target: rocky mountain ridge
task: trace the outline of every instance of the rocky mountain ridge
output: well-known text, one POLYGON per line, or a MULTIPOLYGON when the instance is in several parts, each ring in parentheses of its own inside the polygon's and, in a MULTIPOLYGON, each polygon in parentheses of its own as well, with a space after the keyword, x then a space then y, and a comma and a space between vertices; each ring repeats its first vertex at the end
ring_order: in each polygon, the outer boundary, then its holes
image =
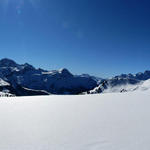
POLYGON ((94 94, 112 92, 122 92, 133 91, 137 89, 141 86, 143 82, 148 80, 149 78, 150 80, 150 71, 148 71, 148 70, 143 73, 138 73, 134 75, 132 74, 123 74, 108 79, 104 79, 86 74, 78 75, 74 75, 66 69, 65 68, 58 70, 52 70, 50 71, 42 69, 37 69, 31 65, 27 63, 23 64, 18 64, 14 61, 10 59, 5 58, 5 59, 0 60, 0 95, 19 96, 43 95, 58 94, 88 94, 94 94))
MULTIPOLYGON (((143 74, 142 72, 135 74, 122 74, 118 76, 113 77, 108 79, 101 80, 101 81, 98 86, 91 90, 86 93, 93 94, 103 93, 116 92, 124 92, 133 91, 137 89, 141 89, 140 86, 142 86, 145 82, 145 80, 147 84, 150 77, 150 71, 148 70, 146 70, 143 74)), ((150 88, 150 83, 149 86, 150 88)))
MULTIPOLYGON (((18 96, 35 95, 59 94, 77 94, 93 89, 96 85, 97 87, 97 81, 93 79, 93 78, 89 76, 75 75, 71 74, 68 70, 64 68, 59 70, 55 70, 49 71, 41 69, 37 69, 35 68, 31 65, 27 63, 21 65, 16 63, 15 61, 6 58, 1 60, 0 61, 0 76, 1 82, 6 82, 10 85, 4 88, 11 93, 18 96)), ((5 89, 1 90, 2 91, 5 89)))

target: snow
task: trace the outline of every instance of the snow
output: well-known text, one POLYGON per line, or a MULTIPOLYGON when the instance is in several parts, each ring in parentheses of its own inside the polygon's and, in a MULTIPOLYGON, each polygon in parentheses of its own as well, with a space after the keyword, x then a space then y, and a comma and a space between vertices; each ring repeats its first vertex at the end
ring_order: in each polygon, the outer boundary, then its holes
POLYGON ((141 90, 146 90, 150 89, 150 79, 142 82, 141 81, 141 85, 138 86, 138 89, 141 90))
POLYGON ((28 97, 23 97, 1 98, 0 103, 0 149, 5 150, 150 150, 150 129, 149 131, 150 124, 150 90, 145 91, 140 91, 124 93, 113 93, 93 95, 67 96, 50 96, 28 97))
POLYGON ((109 85, 104 85, 108 88, 104 88, 104 87, 101 83, 100 85, 96 87, 92 90, 89 91, 90 94, 107 93, 111 93, 118 92, 116 93, 121 92, 131 92, 136 90, 139 91, 149 90, 150 88, 150 79, 147 79, 149 80, 138 82, 140 83, 134 84, 128 84, 130 83, 126 84, 119 85, 112 87, 112 86, 108 84, 109 85))
POLYGON ((0 78, 0 86, 9 86, 10 84, 0 78))
POLYGON ((5 90, 2 92, 0 92, 0 97, 14 97, 15 95, 9 93, 9 90, 5 90))
POLYGON ((140 91, 149 90, 150 88, 150 79, 149 79, 145 81, 141 81, 140 83, 134 84, 127 84, 119 86, 116 86, 112 88, 113 87, 110 87, 104 91, 104 93, 117 92, 119 92, 123 89, 128 92, 137 90, 140 91))

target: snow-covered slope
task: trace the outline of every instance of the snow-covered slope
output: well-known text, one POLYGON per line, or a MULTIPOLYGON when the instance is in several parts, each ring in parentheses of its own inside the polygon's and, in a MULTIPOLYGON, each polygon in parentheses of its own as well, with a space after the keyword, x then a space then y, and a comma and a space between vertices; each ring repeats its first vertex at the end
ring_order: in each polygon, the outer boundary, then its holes
POLYGON ((1 79, 0 80, 0 87, 3 86, 8 86, 11 85, 7 82, 1 79))
POLYGON ((0 103, 0 149, 3 150, 150 150, 150 129, 149 131, 150 124, 150 92, 148 89, 147 91, 141 92, 116 93, 110 94, 90 95, 78 96, 47 96, 43 97, 1 98, 0 103))
MULTIPOLYGON (((123 74, 107 79, 102 79, 98 84, 98 86, 91 90, 86 93, 93 94, 100 93, 117 92, 123 92, 132 91, 137 89, 141 89, 140 88, 140 86, 144 86, 146 85, 142 85, 145 81, 150 79, 150 70, 149 72, 148 70, 143 73, 139 72, 141 73, 133 74, 123 74)), ((140 90, 144 89, 141 87, 142 89, 140 90)), ((146 86, 148 86, 147 84, 146 86)))
POLYGON ((92 90, 91 90, 87 93, 92 94, 105 93, 120 92, 128 92, 137 90, 140 91, 146 90, 150 89, 150 79, 147 79, 149 80, 139 82, 135 84, 132 84, 128 83, 119 85, 113 86, 108 82, 106 82, 108 81, 104 82, 92 90))
MULTIPOLYGON (((145 81, 149 79, 150 79, 150 71, 145 71, 144 73, 130 74, 123 74, 108 79, 104 79, 97 77, 91 76, 87 74, 77 75, 73 75, 71 72, 64 68, 59 70, 53 70, 49 71, 41 69, 37 69, 35 68, 31 65, 27 63, 23 64, 18 64, 14 61, 6 58, 1 60, 0 61, 0 84, 4 85, 5 87, 4 83, 9 84, 7 89, 7 91, 8 89, 10 94, 14 94, 17 96, 43 95, 54 94, 74 94, 89 93, 91 94, 107 92, 121 92, 132 91, 138 89, 141 84, 145 81)), ((0 92, 3 92, 3 86, 0 85, 0 92)))
POLYGON ((8 97, 9 95, 9 97, 14 96, 11 86, 9 83, 0 78, 0 97, 6 97, 4 96, 8 97))
MULTIPOLYGON (((89 76, 77 76, 72 74, 66 69, 65 68, 58 70, 47 71, 42 69, 37 69, 35 68, 31 65, 27 63, 23 64, 22 65, 18 64, 12 60, 8 59, 4 59, 0 60, 0 78, 9 83, 10 83, 13 88, 16 89, 17 94, 19 89, 18 87, 24 87, 31 90, 35 91, 45 91, 45 93, 60 94, 77 94, 93 89, 96 85, 97 87, 97 82, 93 77, 89 76)), ((21 96, 26 95, 28 95, 28 92, 24 93, 25 92, 19 92, 20 93, 21 93, 21 96)))

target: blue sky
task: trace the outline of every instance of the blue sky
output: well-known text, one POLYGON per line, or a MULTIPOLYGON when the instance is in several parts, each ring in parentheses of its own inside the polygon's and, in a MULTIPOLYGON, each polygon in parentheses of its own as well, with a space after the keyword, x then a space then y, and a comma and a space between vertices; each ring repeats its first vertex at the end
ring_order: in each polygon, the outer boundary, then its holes
POLYGON ((67 68, 72 72, 76 74, 87 73, 98 76, 107 77, 123 73, 134 73, 150 69, 150 0, 72 0, 0 0, 0 59, 5 57, 13 59, 19 63, 23 63, 28 62, 38 68, 39 67, 50 70, 52 69, 67 68))

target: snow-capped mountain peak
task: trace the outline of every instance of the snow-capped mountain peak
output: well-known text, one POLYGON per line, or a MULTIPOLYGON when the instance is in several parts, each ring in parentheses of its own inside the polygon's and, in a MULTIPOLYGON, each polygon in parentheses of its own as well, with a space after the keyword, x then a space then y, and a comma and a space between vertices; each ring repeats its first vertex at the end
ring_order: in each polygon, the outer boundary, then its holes
POLYGON ((27 63, 23 64, 18 64, 12 60, 10 59, 5 58, 5 59, 0 60, 0 78, 9 83, 11 85, 8 87, 11 92, 16 93, 20 95, 26 95, 29 93, 40 94, 38 93, 66 94, 77 94, 93 89, 96 85, 97 87, 97 82, 90 77, 75 76, 72 74, 65 68, 58 70, 54 70, 50 71, 39 69, 34 68, 33 66, 27 63), (41 92, 44 91, 46 92, 41 92))
POLYGON ((65 76, 72 76, 72 75, 66 68, 62 68, 58 70, 59 73, 64 75, 65 76))
POLYGON ((150 84, 148 83, 150 83, 149 78, 150 80, 150 71, 147 70, 143 73, 140 72, 134 75, 132 74, 122 74, 118 76, 113 77, 105 80, 102 80, 99 85, 92 90, 90 91, 88 91, 88 93, 93 94, 98 93, 102 93, 119 92, 125 92, 139 90, 148 89, 150 88, 150 84))
MULTIPOLYGON (((77 75, 73 75, 70 71, 65 68, 58 70, 46 71, 48 70, 38 69, 34 68, 33 66, 27 63, 23 64, 18 64, 14 61, 10 59, 6 58, 1 60, 0 61, 0 80, 1 88, 0 92, 5 89, 5 91, 9 91, 11 94, 20 95, 20 96, 25 95, 48 94, 48 93, 55 94, 78 94, 87 92, 93 94, 91 93, 120 92, 131 91, 135 90, 140 89, 141 86, 143 90, 146 83, 144 81, 150 79, 150 71, 147 70, 143 73, 138 73, 134 75, 132 74, 123 74, 108 79, 104 79, 93 76, 91 76, 87 74, 77 75), (145 84, 142 83, 144 82, 145 84)), ((149 84, 148 83, 145 89, 149 88, 149 84)))

